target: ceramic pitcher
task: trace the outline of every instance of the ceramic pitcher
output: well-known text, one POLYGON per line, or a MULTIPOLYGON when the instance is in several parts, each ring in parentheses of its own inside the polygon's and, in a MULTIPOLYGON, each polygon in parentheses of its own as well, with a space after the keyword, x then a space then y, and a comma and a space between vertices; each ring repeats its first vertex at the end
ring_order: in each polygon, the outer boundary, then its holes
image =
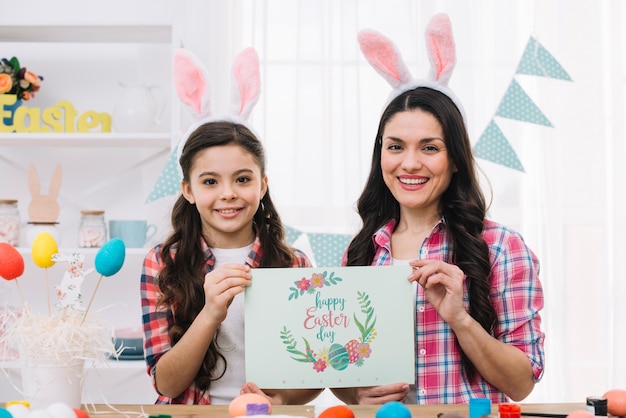
POLYGON ((162 88, 157 85, 138 82, 132 82, 120 81, 119 84, 122 88, 122 92, 120 97, 112 112, 112 124, 116 132, 130 132, 134 133, 158 131, 161 124, 161 119, 164 106, 164 94, 162 88))

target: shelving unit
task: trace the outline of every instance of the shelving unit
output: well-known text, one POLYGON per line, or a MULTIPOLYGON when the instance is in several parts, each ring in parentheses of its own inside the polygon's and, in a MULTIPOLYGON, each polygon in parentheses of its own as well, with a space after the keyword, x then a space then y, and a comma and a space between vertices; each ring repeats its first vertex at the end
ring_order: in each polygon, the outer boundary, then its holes
MULTIPOLYGON (((0 133, 0 198, 17 199, 22 222, 19 250, 24 258, 26 268, 19 281, 27 303, 32 310, 46 310, 48 297, 55 299, 53 287, 61 281, 67 263, 57 263, 45 271, 32 263, 30 248, 26 244, 25 233, 31 196, 28 186, 28 166, 33 163, 38 172, 42 193, 46 194, 52 169, 59 163, 62 168, 61 192, 57 200, 61 209, 59 220, 59 252, 65 254, 78 251, 85 255, 84 268, 93 268, 98 248, 77 248, 77 235, 81 209, 104 209, 106 219, 145 219, 159 227, 155 242, 166 233, 171 202, 165 199, 147 204, 146 199, 165 165, 180 130, 179 108, 171 90, 171 50, 179 45, 174 19, 165 1, 138 0, 132 3, 113 0, 100 15, 90 13, 87 18, 70 10, 85 6, 75 0, 61 0, 54 5, 43 2, 37 6, 37 17, 22 18, 9 7, 0 18, 0 58, 18 56, 21 65, 45 77, 41 89, 33 100, 22 104, 30 107, 49 108, 62 99, 71 102, 80 113, 90 110, 112 114, 113 107, 120 96, 119 81, 142 81, 164 87, 167 104, 164 114, 165 124, 156 132, 122 133, 0 133)), ((144 248, 127 248, 125 262, 119 273, 102 281, 90 311, 96 312, 114 328, 136 327, 141 324, 139 284, 143 259, 153 241, 144 248)), ((143 362, 135 361, 112 366, 99 372, 88 390, 92 395, 112 403, 131 403, 152 401, 154 396, 143 362), (141 381, 141 392, 135 386, 129 391, 127 382, 141 381)), ((21 305, 15 284, 3 280, 0 284, 0 307, 21 305)), ((82 284, 82 293, 87 299, 95 290, 98 274, 92 271, 82 284)))

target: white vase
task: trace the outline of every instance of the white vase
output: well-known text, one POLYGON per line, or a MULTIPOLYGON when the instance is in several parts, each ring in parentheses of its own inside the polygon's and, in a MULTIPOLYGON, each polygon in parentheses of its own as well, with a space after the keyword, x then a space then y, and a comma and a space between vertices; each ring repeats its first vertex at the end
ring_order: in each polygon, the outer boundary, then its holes
POLYGON ((53 364, 39 365, 26 365, 22 366, 22 384, 23 394, 25 398, 30 404, 30 409, 44 409, 53 404, 61 402, 72 408, 80 408, 81 403, 84 361, 79 361, 66 365, 53 364))
POLYGON ((154 132, 158 130, 161 124, 161 119, 165 101, 164 93, 161 87, 157 85, 148 84, 137 82, 119 82, 122 89, 122 93, 112 112, 112 124, 115 131, 122 133, 143 133, 154 132))

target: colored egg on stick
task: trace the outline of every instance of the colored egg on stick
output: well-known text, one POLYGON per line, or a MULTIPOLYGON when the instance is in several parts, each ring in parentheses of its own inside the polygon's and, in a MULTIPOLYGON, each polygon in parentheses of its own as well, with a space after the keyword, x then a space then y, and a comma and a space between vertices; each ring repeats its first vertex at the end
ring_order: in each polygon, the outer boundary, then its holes
POLYGON ((36 265, 41 268, 47 268, 52 267, 56 262, 52 260, 52 256, 58 252, 58 246, 54 237, 49 233, 44 231, 38 234, 33 241, 32 247, 31 248, 32 252, 31 256, 36 265))
POLYGON ((98 251, 95 258, 95 267, 97 272, 103 276, 108 277, 117 273, 123 266, 125 259, 125 246, 123 241, 118 238, 114 238, 105 243, 98 251))
POLYGON ((13 280, 19 277, 23 274, 25 266, 23 257, 19 251, 9 243, 4 242, 0 242, 0 276, 6 280, 13 280))

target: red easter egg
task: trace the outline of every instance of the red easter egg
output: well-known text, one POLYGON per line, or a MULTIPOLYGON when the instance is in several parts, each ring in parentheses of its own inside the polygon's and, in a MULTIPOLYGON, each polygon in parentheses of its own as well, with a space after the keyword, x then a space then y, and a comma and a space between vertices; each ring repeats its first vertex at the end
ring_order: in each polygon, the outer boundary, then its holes
POLYGON ((613 389, 606 392, 603 397, 607 399, 607 409, 609 414, 616 416, 626 416, 626 390, 618 389, 613 389))
POLYGON ((354 418, 355 416, 351 409, 344 405, 337 405, 328 408, 321 412, 318 418, 354 418))
POLYGON ((24 259, 17 249, 10 244, 5 242, 0 242, 0 276, 7 280, 13 280, 21 276, 24 271, 24 259))
POLYGON ((89 414, 85 411, 81 409, 76 408, 72 408, 76 416, 76 418, 89 418, 89 414))

